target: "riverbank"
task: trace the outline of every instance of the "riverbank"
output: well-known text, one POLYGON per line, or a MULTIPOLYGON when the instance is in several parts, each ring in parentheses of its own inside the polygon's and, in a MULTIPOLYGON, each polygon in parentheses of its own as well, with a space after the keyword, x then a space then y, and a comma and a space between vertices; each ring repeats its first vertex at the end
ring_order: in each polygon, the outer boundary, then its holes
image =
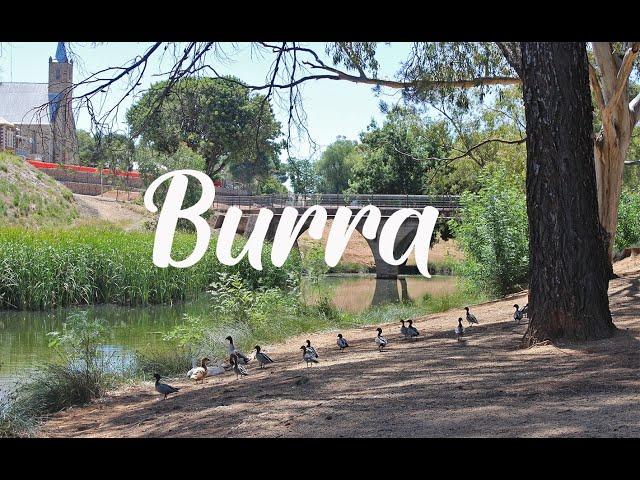
POLYGON ((263 346, 276 362, 262 371, 250 363, 248 377, 238 380, 231 374, 208 378, 202 387, 181 378, 167 380, 183 390, 166 400, 161 400, 149 382, 121 389, 96 402, 55 414, 40 429, 37 435, 50 437, 197 436, 337 437, 502 436, 516 437, 609 436, 636 437, 640 432, 640 404, 636 401, 640 385, 640 260, 634 256, 617 263, 614 269, 620 277, 610 282, 610 304, 618 331, 612 339, 581 344, 547 345, 524 350, 517 348, 527 325, 516 325, 511 318, 514 303, 526 303, 526 292, 471 308, 481 323, 467 329, 466 341, 458 343, 453 333, 457 318, 465 312, 459 309, 418 319, 416 323, 422 334, 417 341, 405 341, 400 337, 398 322, 382 326, 391 345, 380 354, 374 345, 375 325, 341 331, 352 346, 341 354, 335 344, 335 332, 298 336, 278 344, 263 346), (308 337, 320 352, 320 364, 308 369, 301 360, 299 347, 308 337))

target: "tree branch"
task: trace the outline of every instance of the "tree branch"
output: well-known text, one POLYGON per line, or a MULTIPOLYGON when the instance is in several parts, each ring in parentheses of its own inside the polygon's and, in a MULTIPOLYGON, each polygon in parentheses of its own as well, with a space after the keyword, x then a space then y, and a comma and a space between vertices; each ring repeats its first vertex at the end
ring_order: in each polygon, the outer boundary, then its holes
POLYGON ((609 112, 614 109, 627 85, 628 80, 633 64, 635 58, 640 50, 640 42, 636 42, 626 51, 616 76, 616 87, 612 98, 607 104, 607 109, 609 112))

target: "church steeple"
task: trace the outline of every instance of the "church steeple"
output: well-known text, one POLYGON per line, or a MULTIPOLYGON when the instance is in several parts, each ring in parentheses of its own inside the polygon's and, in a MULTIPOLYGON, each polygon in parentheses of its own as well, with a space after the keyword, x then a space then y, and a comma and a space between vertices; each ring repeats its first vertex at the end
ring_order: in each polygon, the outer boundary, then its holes
POLYGON ((68 63, 68 59, 65 44, 64 42, 58 42, 55 57, 58 63, 68 63))

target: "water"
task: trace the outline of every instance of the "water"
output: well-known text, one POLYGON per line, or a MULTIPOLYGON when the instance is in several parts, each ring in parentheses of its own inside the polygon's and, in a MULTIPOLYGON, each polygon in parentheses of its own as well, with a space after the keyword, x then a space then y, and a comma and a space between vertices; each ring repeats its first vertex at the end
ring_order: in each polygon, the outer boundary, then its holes
MULTIPOLYGON (((446 276, 434 276, 430 279, 419 276, 402 278, 398 280, 377 280, 372 276, 330 276, 324 277, 317 283, 304 282, 303 295, 306 302, 313 303, 321 296, 329 296, 338 309, 355 313, 363 311, 371 306, 411 299, 419 299, 428 293, 433 296, 445 295, 456 291, 456 278, 446 276)), ((123 360, 120 364, 126 364, 135 350, 161 344, 163 335, 182 322, 184 314, 203 315, 211 314, 211 304, 208 296, 204 295, 200 299, 180 304, 134 308, 106 305, 87 308, 90 317, 103 318, 111 327, 109 344, 103 346, 104 351, 123 360)), ((0 396, 7 391, 17 376, 25 370, 55 359, 55 353, 48 345, 48 332, 60 330, 65 317, 77 309, 61 309, 50 312, 28 312, 0 311, 0 396)))

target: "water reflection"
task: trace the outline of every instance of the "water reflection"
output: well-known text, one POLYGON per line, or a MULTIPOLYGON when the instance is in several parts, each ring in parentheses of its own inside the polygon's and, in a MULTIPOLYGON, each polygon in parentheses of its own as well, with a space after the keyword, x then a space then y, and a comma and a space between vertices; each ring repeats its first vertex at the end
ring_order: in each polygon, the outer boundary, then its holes
POLYGON ((322 295, 329 297, 338 309, 353 313, 359 313, 371 307, 402 301, 412 301, 420 299, 428 294, 435 297, 454 293, 457 288, 456 278, 451 276, 434 276, 430 279, 420 276, 413 276, 401 277, 397 280, 389 279, 377 279, 373 276, 326 276, 319 284, 307 283, 303 285, 303 293, 308 303, 316 303, 322 295))

